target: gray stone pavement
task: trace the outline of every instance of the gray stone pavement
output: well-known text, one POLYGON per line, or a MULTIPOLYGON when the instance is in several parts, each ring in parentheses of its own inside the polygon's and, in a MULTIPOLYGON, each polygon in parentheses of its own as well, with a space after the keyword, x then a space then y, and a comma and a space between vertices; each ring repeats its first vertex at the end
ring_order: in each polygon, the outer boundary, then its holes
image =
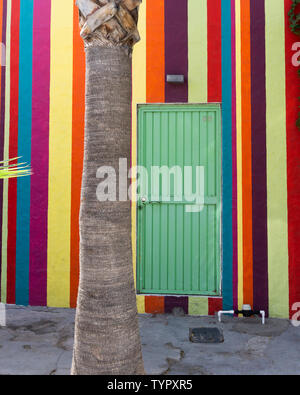
MULTIPOLYGON (((216 317, 192 317, 182 316, 176 315, 139 316, 146 373, 151 374, 177 375, 258 374, 280 375, 285 374, 300 374, 300 327, 296 328, 287 320, 269 319, 263 327, 259 319, 253 318, 248 319, 225 317, 223 324, 218 324, 216 317), (197 344, 189 342, 189 328, 196 327, 219 327, 223 331, 225 342, 220 344, 197 344)), ((75 311, 70 309, 28 308, 10 306, 6 306, 6 327, 0 327, 0 374, 37 375, 60 375, 69 374, 72 355, 74 320, 75 311)))

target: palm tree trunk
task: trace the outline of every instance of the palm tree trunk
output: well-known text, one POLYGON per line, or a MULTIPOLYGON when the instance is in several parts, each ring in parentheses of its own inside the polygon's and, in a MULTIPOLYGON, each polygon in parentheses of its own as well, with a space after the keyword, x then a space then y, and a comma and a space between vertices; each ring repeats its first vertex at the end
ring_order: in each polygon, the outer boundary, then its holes
POLYGON ((130 202, 112 201, 99 202, 95 193, 100 180, 96 178, 97 169, 102 166, 110 166, 115 169, 118 181, 119 158, 127 158, 130 164, 131 110, 131 60, 122 46, 109 47, 94 45, 86 45, 86 113, 84 163, 80 219, 80 280, 75 329, 75 339, 72 369, 72 375, 132 375, 144 373, 137 316, 136 297, 133 276, 131 245, 131 211, 130 202))

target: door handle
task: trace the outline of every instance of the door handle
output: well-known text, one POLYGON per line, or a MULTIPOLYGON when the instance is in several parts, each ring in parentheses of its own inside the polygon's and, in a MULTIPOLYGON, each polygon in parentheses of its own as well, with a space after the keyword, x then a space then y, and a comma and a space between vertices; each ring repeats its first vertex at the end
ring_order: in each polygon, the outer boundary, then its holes
POLYGON ((140 208, 144 207, 147 203, 147 198, 145 197, 140 197, 138 200, 138 207, 140 208))

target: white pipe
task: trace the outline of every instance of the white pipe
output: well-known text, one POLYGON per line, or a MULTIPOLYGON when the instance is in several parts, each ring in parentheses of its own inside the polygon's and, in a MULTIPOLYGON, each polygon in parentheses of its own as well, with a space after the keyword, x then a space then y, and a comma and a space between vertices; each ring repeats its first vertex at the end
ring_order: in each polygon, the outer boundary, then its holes
POLYGON ((0 304, 0 327, 5 327, 6 325, 6 308, 5 304, 1 303, 0 304))
POLYGON ((262 325, 265 325, 265 311, 260 311, 260 313, 262 317, 262 325))
MULTIPOLYGON (((235 311, 233 310, 229 311, 219 311, 218 314, 218 321, 221 322, 221 318, 223 314, 229 314, 234 315, 235 313, 235 311)), ((260 313, 262 317, 262 325, 265 325, 265 311, 260 311, 260 313)))
POLYGON ((218 314, 218 318, 219 322, 221 322, 221 318, 222 314, 233 314, 231 315, 235 314, 235 311, 233 310, 231 311, 219 311, 218 314))

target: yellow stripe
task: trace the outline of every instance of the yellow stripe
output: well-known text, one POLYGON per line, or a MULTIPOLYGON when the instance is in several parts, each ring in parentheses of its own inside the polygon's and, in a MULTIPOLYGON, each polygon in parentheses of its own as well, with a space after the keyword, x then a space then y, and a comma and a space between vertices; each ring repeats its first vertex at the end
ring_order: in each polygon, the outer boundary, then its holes
POLYGON ((241 7, 240 0, 236 0, 236 108, 237 144, 237 176, 238 222, 238 301, 239 309, 241 309, 243 304, 243 221, 242 198, 242 135, 241 137, 242 128, 241 97, 241 7))
MULTIPOLYGON (((5 122, 4 145, 4 154, 3 159, 5 160, 9 159, 9 140, 10 118, 10 66, 11 46, 10 42, 11 36, 10 32, 11 26, 11 0, 7 0, 7 18, 6 41, 6 78, 5 85, 6 83, 5 96, 5 122)), ((6 178, 3 182, 3 210, 2 233, 2 264, 1 271, 2 269, 1 278, 1 299, 2 303, 6 303, 7 293, 6 295, 7 275, 7 249, 8 227, 8 182, 9 182, 6 178)))
MULTIPOLYGON (((139 22, 139 29, 141 40, 135 47, 133 53, 133 64, 132 68, 133 72, 133 83, 132 106, 132 167, 137 166, 137 104, 146 103, 146 8, 148 0, 144 0, 140 7, 139 22)), ((134 279, 136 285, 136 234, 137 230, 136 221, 136 184, 135 179, 133 179, 132 188, 132 245, 133 261, 134 279)))
POLYGON ((286 114, 285 67, 285 25, 284 4, 283 0, 266 0, 265 4, 266 20, 266 79, 267 101, 267 182, 268 208, 268 244, 269 266, 269 299, 270 315, 274 317, 289 317, 288 277, 288 248, 287 225, 287 199, 286 136, 286 114))
POLYGON ((49 195, 48 218, 48 292, 48 306, 68 307, 70 303, 69 297, 70 291, 70 223, 71 201, 71 152, 72 130, 72 94, 73 60, 73 0, 52 0, 51 5, 51 65, 50 98, 50 126, 49 149, 49 195))
POLYGON ((207 86, 208 82, 207 61, 208 63, 207 50, 207 0, 189 0, 188 4, 189 30, 188 34, 189 38, 189 102, 194 103, 192 102, 206 103, 208 100, 208 91, 207 86))
POLYGON ((145 314, 145 296, 143 295, 137 295, 136 299, 137 305, 137 309, 139 314, 145 314))
POLYGON ((206 297, 189 297, 189 302, 188 313, 189 315, 204 316, 208 316, 208 298, 206 297))

